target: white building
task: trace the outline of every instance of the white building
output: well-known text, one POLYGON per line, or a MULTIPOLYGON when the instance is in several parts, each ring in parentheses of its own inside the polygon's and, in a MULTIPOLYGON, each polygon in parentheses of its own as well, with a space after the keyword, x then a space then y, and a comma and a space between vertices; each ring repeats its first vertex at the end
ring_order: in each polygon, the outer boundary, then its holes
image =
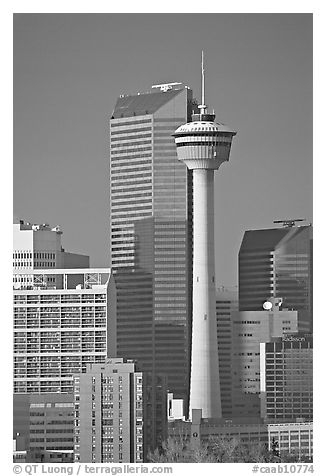
POLYGON ((276 424, 267 424, 268 436, 268 447, 270 451, 273 445, 277 442, 277 449, 283 454, 291 454, 297 457, 299 462, 307 458, 312 459, 313 455, 313 421, 309 422, 287 422, 276 424))
MULTIPOLYGON (((116 356, 116 293, 114 280, 110 269, 46 269, 42 270, 30 270, 28 275, 31 282, 37 278, 39 284, 30 289, 14 289, 14 393, 47 393, 60 392, 64 393, 73 391, 73 374, 78 373, 85 369, 88 363, 103 362, 107 357, 116 356), (47 278, 54 276, 56 286, 48 285, 47 278)), ((23 271, 16 271, 17 275, 27 272, 23 271)))
POLYGON ((271 309, 259 311, 240 311, 231 313, 232 325, 232 415, 237 417, 260 416, 260 343, 268 342, 275 337, 282 337, 282 335, 288 333, 290 334, 300 332, 300 326, 299 311, 281 310, 278 306, 271 303, 271 309))
MULTIPOLYGON (((85 268, 89 267, 89 256, 67 252, 62 248, 61 239, 62 232, 59 226, 51 227, 47 224, 32 224, 15 218, 13 226, 13 277, 14 287, 18 289, 26 289, 33 285, 32 276, 29 271, 35 269, 52 269, 85 268), (26 271, 22 273, 17 274, 17 271, 26 271)), ((55 284, 53 276, 48 276, 48 283, 55 284)))
POLYGON ((169 392, 167 395, 167 413, 168 421, 180 420, 185 420, 184 401, 183 399, 178 399, 174 398, 173 392, 169 392))

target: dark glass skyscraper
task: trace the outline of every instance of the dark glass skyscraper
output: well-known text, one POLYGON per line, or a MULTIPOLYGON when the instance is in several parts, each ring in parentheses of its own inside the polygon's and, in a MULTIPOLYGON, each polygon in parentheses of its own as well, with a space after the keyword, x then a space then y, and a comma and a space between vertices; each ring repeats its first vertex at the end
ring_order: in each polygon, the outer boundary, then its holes
POLYGON ((192 99, 192 90, 179 84, 154 87, 152 92, 134 95, 121 95, 117 101, 110 122, 110 237, 111 259, 117 287, 117 346, 118 356, 137 360, 144 370, 166 374, 168 378, 168 387, 176 398, 187 398, 189 382, 189 341, 191 320, 192 246, 192 177, 184 164, 178 162, 172 134, 179 125, 187 121, 196 105, 192 99))
POLYGON ((246 231, 242 241, 239 253, 239 310, 261 310, 263 302, 273 297, 283 298, 283 308, 306 312, 312 326, 312 226, 292 226, 280 228, 246 231))

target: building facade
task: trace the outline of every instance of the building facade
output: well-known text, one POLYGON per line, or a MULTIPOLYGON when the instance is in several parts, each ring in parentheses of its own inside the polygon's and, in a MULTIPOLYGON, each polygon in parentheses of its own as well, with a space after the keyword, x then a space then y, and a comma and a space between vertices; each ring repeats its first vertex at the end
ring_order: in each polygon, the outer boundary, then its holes
POLYGON ((121 358, 114 358, 100 364, 89 364, 86 373, 75 376, 74 389, 76 414, 75 425, 75 461, 93 463, 133 462, 137 463, 146 461, 147 452, 160 446, 167 434, 167 394, 166 379, 159 375, 155 376, 139 371, 135 362, 125 360, 121 358))
POLYGON ((250 230, 245 232, 241 245, 238 258, 239 282, 239 311, 260 310, 264 301, 270 298, 279 297, 283 299, 283 304, 285 308, 306 312, 310 331, 312 326, 312 226, 292 226, 280 228, 257 230, 250 230))
POLYGON ((271 449, 273 444, 277 443, 277 448, 281 454, 290 454, 294 456, 298 462, 303 461, 312 461, 313 457, 313 422, 283 422, 285 423, 271 424, 267 424, 268 436, 268 448, 271 449))
POLYGON ((74 400, 72 394, 15 394, 13 401, 14 418, 13 422, 14 438, 16 445, 25 455, 25 462, 48 462, 53 463, 57 462, 68 463, 73 463, 74 435, 74 400))
MULTIPOLYGON (((61 240, 62 232, 59 226, 51 227, 47 224, 32 224, 19 219, 14 219, 13 230, 13 284, 16 289, 30 289, 34 286, 33 275, 28 272, 32 270, 43 269, 47 270, 51 269, 72 268, 89 268, 89 256, 73 253, 67 253, 62 247, 61 240)), ((55 280, 55 276, 48 275, 47 278, 49 285, 56 285, 55 280)))
POLYGON ((167 374, 169 390, 178 398, 188 399, 189 388, 190 334, 192 299, 191 293, 192 273, 192 177, 184 164, 178 162, 172 134, 179 125, 187 121, 196 105, 192 98, 192 90, 180 84, 154 86, 150 93, 140 93, 136 95, 121 95, 116 104, 110 122, 110 244, 112 267, 117 285, 118 347, 118 356, 137 360, 145 371, 167 374))
POLYGON ((268 342, 274 337, 280 337, 284 334, 295 333, 300 330, 299 324, 298 311, 280 310, 278 306, 274 306, 268 311, 240 311, 231 313, 232 323, 232 354, 231 358, 232 378, 232 416, 243 417, 249 416, 256 417, 260 417, 260 343, 268 342))
POLYGON ((312 335, 298 334, 286 335, 274 341, 260 344, 260 377, 261 399, 261 415, 266 421, 270 422, 282 420, 291 421, 298 419, 302 419, 306 421, 312 421, 313 417, 313 342, 312 335))
POLYGON ((114 279, 110 269, 53 269, 28 271, 34 282, 37 276, 38 284, 31 289, 14 290, 14 393, 73 393, 73 374, 85 370, 88 362, 102 362, 105 358, 116 354, 116 293, 114 279), (47 279, 49 275, 55 277, 56 287, 52 282, 48 284, 47 279))
POLYGON ((222 416, 224 418, 230 418, 232 415, 232 322, 231 313, 238 310, 238 294, 236 289, 219 288, 216 292, 216 309, 217 331, 218 352, 219 360, 218 358, 220 381, 222 416))

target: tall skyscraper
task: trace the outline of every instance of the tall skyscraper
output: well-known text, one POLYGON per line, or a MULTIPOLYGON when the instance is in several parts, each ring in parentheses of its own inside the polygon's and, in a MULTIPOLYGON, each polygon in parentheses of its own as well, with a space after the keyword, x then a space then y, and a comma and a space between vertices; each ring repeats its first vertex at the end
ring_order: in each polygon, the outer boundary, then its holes
POLYGON ((137 463, 146 461, 148 451, 159 447, 167 435, 167 395, 166 378, 158 375, 154 376, 140 371, 135 362, 117 357, 98 364, 89 364, 85 373, 75 376, 74 387, 76 415, 75 434, 75 461, 104 463, 133 462, 137 463))
POLYGON ((275 297, 283 298, 283 307, 300 311, 306 311, 310 322, 310 328, 312 325, 312 226, 287 226, 280 228, 245 231, 239 253, 239 310, 261 310, 264 300, 275 297))
POLYGON ((193 114, 192 121, 180 126, 174 133, 178 156, 178 160, 184 163, 193 174, 193 185, 194 207, 193 218, 194 222, 193 231, 193 308, 192 331, 190 394, 189 415, 193 409, 201 409, 204 418, 218 418, 222 416, 221 408, 218 357, 216 322, 214 239, 214 171, 218 169, 223 162, 228 161, 233 137, 236 133, 224 125, 216 122, 214 114, 208 114, 204 94, 205 90, 204 69, 202 63, 202 98, 199 114, 193 114))
POLYGON ((102 362, 106 357, 116 355, 116 294, 113 276, 109 269, 86 269, 61 270, 57 269, 28 271, 33 277, 38 276, 38 284, 31 289, 14 290, 14 393, 73 393, 73 373, 84 371, 88 362, 102 362), (47 275, 54 276, 57 286, 47 285, 47 275))
POLYGON ((175 145, 172 135, 178 125, 190 119, 191 112, 196 105, 192 98, 192 91, 180 83, 153 86, 152 92, 129 95, 121 95, 118 99, 110 120, 110 241, 112 268, 117 286, 117 348, 118 356, 130 359, 136 359, 145 371, 164 373, 168 378, 168 387, 175 397, 187 399, 189 391, 189 344, 192 302, 191 289, 192 271, 192 177, 184 165, 177 160, 175 145))

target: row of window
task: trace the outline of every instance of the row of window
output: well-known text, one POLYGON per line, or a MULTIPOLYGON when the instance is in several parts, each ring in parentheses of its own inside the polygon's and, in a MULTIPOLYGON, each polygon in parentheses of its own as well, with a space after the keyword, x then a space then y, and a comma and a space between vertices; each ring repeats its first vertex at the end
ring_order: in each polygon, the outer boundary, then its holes
MULTIPOLYGON (((119 131, 119 135, 120 136, 116 137, 117 134, 113 134, 110 140, 111 144, 111 148, 112 147, 116 146, 111 143, 116 142, 118 141, 121 143, 125 143, 122 141, 128 141, 133 140, 137 141, 136 144, 139 144, 138 139, 145 139, 153 137, 151 132, 142 134, 138 132, 145 132, 141 130, 136 130, 135 132, 137 133, 131 135, 130 130, 123 138, 121 131, 119 131)), ((151 130, 151 127, 147 129, 151 130)))
MULTIPOLYGON (((112 186, 115 186, 120 181, 125 180, 132 181, 133 185, 137 180, 144 178, 144 181, 146 180, 145 178, 153 176, 152 175, 152 171, 148 172, 141 172, 138 174, 129 174, 114 176, 111 177, 112 186)), ((143 181, 139 182, 142 183, 142 182, 143 181)))
MULTIPOLYGON (((29 268, 33 266, 33 263, 28 261, 24 262, 18 261, 19 262, 14 262, 14 267, 17 268, 29 268)), ((34 267, 40 267, 45 268, 50 267, 55 268, 55 262, 34 262, 34 267)))
MULTIPOLYGON (((128 137, 129 141, 128 142, 125 138, 126 142, 124 141, 120 138, 119 142, 115 143, 111 143, 111 153, 115 153, 115 150, 113 152, 112 149, 119 149, 121 150, 121 147, 127 147, 132 149, 133 151, 136 147, 136 150, 140 150, 138 148, 139 145, 148 145, 152 143, 151 136, 152 135, 144 135, 151 138, 148 140, 134 140, 139 138, 138 137, 134 137, 131 143, 129 138, 128 137)), ((123 152, 126 152, 126 149, 123 149, 123 152)))
POLYGON ((114 150, 111 151, 111 155, 124 154, 124 153, 126 154, 134 152, 140 153, 139 152, 151 151, 152 150, 152 146, 144 147, 138 147, 137 145, 133 144, 133 146, 129 148, 126 149, 114 150))
POLYGON ((135 164, 135 166, 138 162, 140 158, 141 161, 143 159, 152 160, 152 152, 148 152, 144 153, 144 152, 140 153, 136 153, 132 152, 132 155, 118 156, 112 157, 111 160, 111 166, 115 167, 120 165, 119 164, 127 163, 131 165, 131 164, 135 164))
POLYGON ((116 168, 119 170, 123 169, 127 170, 131 170, 130 167, 136 169, 134 170, 139 170, 140 168, 147 167, 151 167, 152 165, 152 160, 150 159, 145 159, 147 160, 127 161, 124 162, 120 160, 118 163, 113 163, 111 166, 111 174, 116 173, 116 168))
MULTIPOLYGON (((117 170, 111 170, 111 177, 114 178, 118 176, 122 176, 120 175, 123 174, 134 172, 137 172, 142 173, 148 171, 150 171, 152 174, 152 169, 150 165, 141 165, 143 166, 135 167, 131 167, 123 166, 121 167, 117 170)), ((128 177, 130 176, 132 175, 128 175, 128 177)))
MULTIPOLYGON (((129 121, 119 121, 113 122, 111 119, 110 124, 110 128, 135 125, 135 126, 141 124, 152 124, 152 119, 132 119, 129 121)), ((124 132, 128 133, 129 129, 126 129, 124 132)), ((114 131, 111 131, 111 135, 113 132, 114 131)), ((113 119, 117 119, 119 118, 115 118, 113 119)))
POLYGON ((34 256, 34 259, 55 259, 56 255, 56 253, 48 252, 33 252, 35 253, 29 252, 14 252, 13 255, 13 259, 33 259, 34 256))
MULTIPOLYGON (((106 294, 65 294, 40 295, 36 294, 30 295, 22 294, 24 295, 14 295, 14 302, 17 303, 46 303, 52 304, 53 303, 68 303, 73 302, 80 303, 101 303, 101 302, 105 303, 106 299, 106 294)), ((88 310, 92 310, 91 306, 88 310)), ((86 309, 84 306, 82 309, 86 309)))

